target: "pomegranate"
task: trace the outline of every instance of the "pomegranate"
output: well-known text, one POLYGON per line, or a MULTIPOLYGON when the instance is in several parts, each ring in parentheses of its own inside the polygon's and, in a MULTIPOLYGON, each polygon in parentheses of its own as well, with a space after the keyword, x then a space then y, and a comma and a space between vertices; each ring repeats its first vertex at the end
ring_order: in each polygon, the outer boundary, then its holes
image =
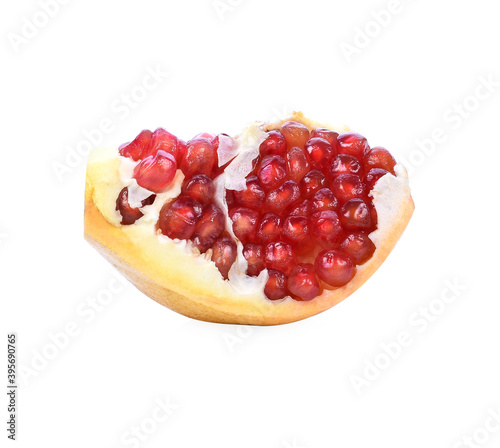
POLYGON ((140 188, 116 171, 105 181, 100 180, 100 173, 113 169, 104 157, 91 158, 89 163, 86 199, 86 237, 119 266, 144 291, 160 302, 187 315, 205 320, 224 322, 273 324, 297 320, 327 309, 347 296, 364 282, 385 259, 410 218, 413 208, 405 171, 385 148, 378 146, 371 148, 366 138, 355 132, 340 133, 325 127, 318 127, 300 114, 295 114, 292 119, 277 125, 255 125, 235 139, 223 134, 201 133, 186 143, 161 127, 153 132, 144 130, 131 142, 120 146, 118 159, 129 158, 134 164, 133 176, 140 188), (117 186, 112 210, 104 199, 110 186, 117 186), (378 182, 385 175, 388 182, 378 182), (126 228, 135 230, 124 234, 126 228))

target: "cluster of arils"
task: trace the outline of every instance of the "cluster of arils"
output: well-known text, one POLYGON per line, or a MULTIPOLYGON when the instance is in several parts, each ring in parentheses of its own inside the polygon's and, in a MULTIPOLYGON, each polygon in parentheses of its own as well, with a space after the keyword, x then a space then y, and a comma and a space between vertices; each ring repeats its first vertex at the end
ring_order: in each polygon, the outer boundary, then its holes
MULTIPOLYGON (((269 299, 278 300, 288 295, 297 300, 310 300, 321 294, 322 290, 340 287, 349 282, 355 274, 357 265, 363 264, 372 257, 375 247, 369 236, 377 227, 377 215, 369 193, 379 178, 389 173, 394 174, 395 161, 386 149, 379 147, 370 148, 366 139, 357 133, 340 134, 327 129, 310 130, 302 124, 290 121, 283 124, 279 130, 272 130, 260 147, 260 154, 254 161, 254 170, 246 177, 246 188, 240 191, 226 190, 226 198, 234 234, 243 245, 243 253, 248 263, 247 275, 255 276, 267 268, 270 276, 264 292, 269 299)), ((191 239, 202 253, 212 249, 212 259, 225 279, 236 258, 236 243, 227 231, 224 213, 214 202, 214 180, 225 168, 218 166, 217 150, 220 139, 209 134, 201 134, 186 144, 163 129, 154 132, 144 131, 132 142, 120 148, 121 154, 139 162, 133 174, 138 184, 154 193, 158 193, 170 184, 179 166, 185 176, 180 197, 164 205, 160 213, 158 226, 163 234, 173 239, 191 239)), ((142 216, 141 210, 130 208, 125 188, 116 203, 125 224, 131 224, 142 216)), ((154 201, 154 195, 144 201, 143 206, 154 201)))

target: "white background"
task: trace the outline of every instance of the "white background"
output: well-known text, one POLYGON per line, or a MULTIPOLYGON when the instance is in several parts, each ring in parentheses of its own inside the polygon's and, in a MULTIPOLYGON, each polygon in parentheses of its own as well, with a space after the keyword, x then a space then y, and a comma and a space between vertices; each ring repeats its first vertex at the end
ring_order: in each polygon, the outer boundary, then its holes
MULTIPOLYGON (((384 12, 394 1, 308 1, 222 0, 217 10, 212 0, 182 1, 68 1, 44 23, 44 11, 36 0, 4 2, 1 15, 1 123, 0 226, 1 356, 6 358, 6 332, 18 332, 19 383, 18 447, 240 447, 279 448, 368 447, 463 447, 467 436, 478 446, 500 446, 500 425, 488 416, 500 412, 500 297, 498 292, 499 216, 498 196, 500 84, 498 5, 496 1, 402 0, 393 13, 384 12), (408 229, 385 264, 355 295, 329 311, 299 323, 269 328, 216 325, 190 320, 156 304, 127 283, 122 287, 113 268, 83 240, 83 199, 86 158, 74 154, 85 151, 89 131, 98 144, 116 146, 133 138, 141 129, 162 126, 185 140, 202 131, 236 133, 251 121, 277 118, 295 109, 319 121, 347 124, 408 163, 416 211, 408 229), (125 109, 122 95, 139 94, 148 69, 163 72, 157 85, 125 109), (158 425, 153 419, 158 401, 170 401, 168 417, 158 425), (96 129, 104 119, 111 124, 101 143, 96 129), (130 431, 141 426, 149 435, 141 442, 130 431), (409 341, 404 348, 395 345, 403 332, 409 341), (393 358, 386 356, 383 345, 392 347, 393 358), (453 293, 446 289, 451 282, 460 285, 453 293), (98 311, 91 311, 91 299, 97 299, 98 311), (490 91, 479 85, 490 77, 490 91)), ((4 390, 0 395, 2 422, 7 420, 4 390)), ((6 383, 6 360, 0 362, 0 384, 6 383)), ((8 436, 2 423, 1 446, 8 436)))

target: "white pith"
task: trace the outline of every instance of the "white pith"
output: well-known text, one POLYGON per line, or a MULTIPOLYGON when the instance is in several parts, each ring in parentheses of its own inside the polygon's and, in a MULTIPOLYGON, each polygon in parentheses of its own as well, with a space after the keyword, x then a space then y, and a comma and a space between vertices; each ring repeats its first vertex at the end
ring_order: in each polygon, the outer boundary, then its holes
MULTIPOLYGON (((172 183, 165 191, 158 193, 155 201, 152 205, 141 207, 141 202, 154 193, 139 186, 133 177, 133 170, 138 163, 120 156, 116 150, 106 150, 95 156, 115 159, 117 185, 110 185, 112 191, 106 201, 98 201, 100 213, 114 226, 126 228, 135 234, 145 236, 155 234, 159 245, 166 245, 165 255, 169 257, 189 258, 190 262, 202 266, 202 271, 206 274, 198 281, 208 281, 211 287, 234 297, 248 296, 255 300, 262 300, 268 302, 264 294, 264 288, 268 278, 267 268, 256 277, 246 276, 247 263, 242 253, 243 245, 234 235, 225 198, 225 189, 241 190, 245 188, 246 183, 245 179, 252 170, 252 161, 258 156, 260 144, 264 141, 267 135, 264 129, 266 125, 262 123, 254 123, 247 128, 235 139, 221 135, 218 155, 221 166, 229 160, 234 159, 225 170, 215 181, 216 189, 214 201, 226 216, 226 228, 237 244, 237 259, 229 272, 229 280, 224 280, 211 259, 211 249, 202 255, 191 241, 171 239, 159 232, 156 227, 160 211, 164 204, 180 195, 184 175, 179 169, 172 183), (131 206, 140 208, 145 215, 131 226, 120 226, 121 216, 115 209, 115 204, 110 198, 116 198, 124 186, 129 188, 129 202, 131 206)), ((369 235, 377 248, 384 240, 399 209, 407 198, 408 180, 406 170, 399 163, 395 168, 396 176, 387 175, 379 179, 371 193, 378 216, 378 228, 369 235)), ((357 267, 357 276, 363 271, 365 265, 357 267)), ((292 300, 289 296, 279 302, 292 300)))

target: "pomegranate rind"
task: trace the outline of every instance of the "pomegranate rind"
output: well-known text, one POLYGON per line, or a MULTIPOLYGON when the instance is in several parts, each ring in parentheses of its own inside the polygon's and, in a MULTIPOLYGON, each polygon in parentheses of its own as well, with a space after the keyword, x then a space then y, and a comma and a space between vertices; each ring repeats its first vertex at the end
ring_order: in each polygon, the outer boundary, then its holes
MULTIPOLYGON (((377 248, 372 258, 358 269, 353 279, 344 287, 324 291, 320 296, 310 301, 299 302, 288 297, 278 301, 271 301, 265 298, 263 291, 255 291, 245 294, 235 290, 228 281, 223 280, 215 265, 206 256, 193 254, 189 243, 177 242, 151 232, 151 226, 140 220, 131 226, 122 226, 114 209, 116 198, 123 186, 120 182, 120 158, 115 150, 96 150, 91 156, 88 164, 85 197, 85 238, 94 247, 143 293, 162 305, 191 318, 210 322, 253 325, 276 325, 298 321, 322 312, 341 302, 363 285, 385 260, 404 231, 413 213, 414 205, 410 192, 406 171, 402 165, 396 165, 396 176, 386 175, 378 181, 372 193, 379 220, 378 229, 370 235, 377 248)), ((287 120, 299 121, 312 129, 325 126, 306 119, 302 114, 295 114, 287 120)), ((270 125, 261 125, 264 131, 279 128, 280 122, 270 125)), ((173 184, 171 195, 175 195, 177 186, 173 184)))

